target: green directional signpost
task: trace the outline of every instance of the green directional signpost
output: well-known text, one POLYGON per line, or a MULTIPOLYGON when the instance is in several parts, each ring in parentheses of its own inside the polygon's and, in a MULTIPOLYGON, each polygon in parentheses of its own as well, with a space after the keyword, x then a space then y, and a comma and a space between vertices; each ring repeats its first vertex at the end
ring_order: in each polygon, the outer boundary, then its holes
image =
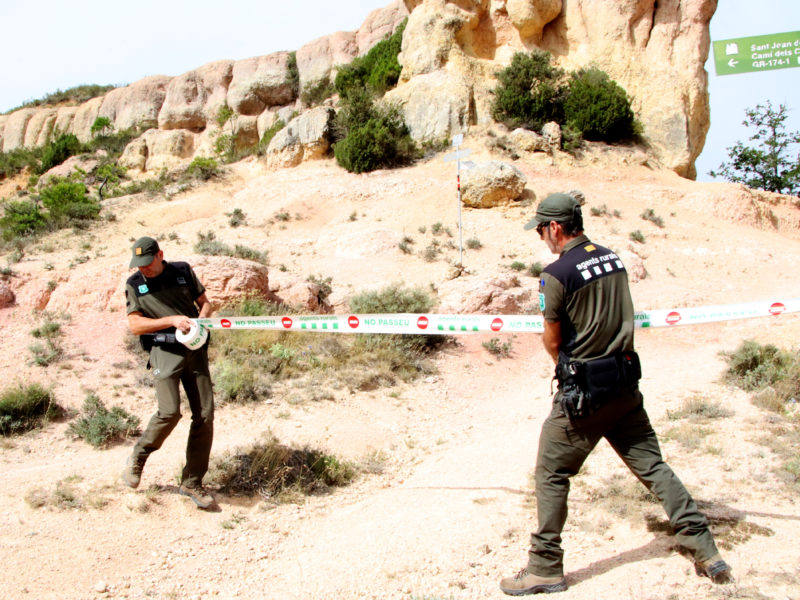
POLYGON ((718 76, 789 68, 800 67, 800 31, 739 38, 713 42, 716 73, 718 76))

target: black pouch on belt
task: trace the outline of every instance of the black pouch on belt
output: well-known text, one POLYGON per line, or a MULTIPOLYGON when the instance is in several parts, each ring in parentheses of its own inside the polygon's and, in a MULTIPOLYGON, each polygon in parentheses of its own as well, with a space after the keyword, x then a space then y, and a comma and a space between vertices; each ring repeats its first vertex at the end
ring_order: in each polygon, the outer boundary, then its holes
POLYGON ((559 381, 560 400, 565 413, 572 419, 588 416, 597 410, 610 398, 624 389, 634 388, 641 377, 641 368, 639 358, 636 352, 631 351, 588 361, 576 361, 560 352, 555 375, 559 381))

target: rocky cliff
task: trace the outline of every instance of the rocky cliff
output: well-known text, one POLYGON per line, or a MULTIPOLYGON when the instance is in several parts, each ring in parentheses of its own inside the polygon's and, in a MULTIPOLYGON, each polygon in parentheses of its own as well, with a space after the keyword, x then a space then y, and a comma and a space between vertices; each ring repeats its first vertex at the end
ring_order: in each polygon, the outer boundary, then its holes
MULTIPOLYGON (((702 150, 709 124, 706 60, 709 50, 709 24, 718 0, 396 0, 384 8, 373 11, 356 32, 337 32, 299 47, 296 58, 301 90, 335 74, 337 67, 364 53, 408 18, 399 59, 403 68, 399 85, 386 96, 400 105, 415 139, 439 139, 492 123, 490 107, 496 72, 511 62, 512 54, 540 48, 549 51, 560 66, 569 71, 593 64, 606 71, 627 90, 654 160, 685 177, 695 178, 694 161, 702 150)), ((256 142, 278 117, 286 121, 303 107, 288 79, 290 53, 281 52, 235 61, 217 61, 175 77, 151 76, 75 107, 22 109, 0 117, 0 147, 3 151, 44 145, 55 130, 72 133, 85 142, 91 137, 90 128, 98 116, 107 116, 118 130, 134 126, 149 130, 125 152, 127 165, 148 170, 176 165, 196 155, 211 155, 217 128, 214 117, 225 101, 236 113, 239 144, 256 142)))

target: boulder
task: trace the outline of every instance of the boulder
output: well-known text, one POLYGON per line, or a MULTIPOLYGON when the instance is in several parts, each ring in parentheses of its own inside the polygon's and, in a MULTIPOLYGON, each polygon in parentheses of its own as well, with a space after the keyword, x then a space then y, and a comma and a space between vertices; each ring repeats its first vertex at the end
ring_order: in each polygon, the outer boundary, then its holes
POLYGON ((325 302, 320 300, 321 287, 315 283, 307 281, 299 281, 281 289, 278 295, 280 301, 290 306, 304 311, 317 312, 330 312, 330 306, 325 302))
POLYGON ((528 152, 544 152, 549 150, 549 146, 547 141, 544 136, 523 128, 519 128, 512 131, 508 137, 516 149, 528 152))
POLYGON ((324 157, 330 149, 331 130, 335 113, 333 109, 326 107, 317 107, 303 113, 292 120, 272 138, 266 150, 267 164, 271 167, 286 167, 295 166, 304 160, 310 160, 324 157))
POLYGON ((164 102, 158 115, 158 128, 163 129, 185 129, 200 133, 214 120, 217 113, 226 100, 228 88, 232 79, 233 61, 224 60, 211 63, 173 78, 167 87, 164 102))
POLYGON ((137 169, 141 171, 153 171, 163 169, 172 169, 185 163, 194 156, 197 144, 197 135, 185 130, 167 130, 149 129, 138 138, 131 141, 124 150, 119 160, 120 165, 130 169, 137 169))
POLYGON ((156 129, 150 129, 144 133, 142 137, 146 145, 146 171, 156 171, 162 169, 172 169, 188 161, 194 156, 195 148, 195 134, 185 130, 172 130, 164 131, 156 129))
POLYGON ((269 55, 256 57, 237 61, 233 64, 232 77, 227 96, 228 105, 236 112, 245 115, 259 115, 265 108, 287 104, 295 99, 295 92, 289 79, 289 52, 278 52, 269 55))
POLYGON ((15 111, 8 116, 4 130, 2 152, 8 152, 24 147, 25 133, 28 123, 38 111, 29 108, 15 111))
POLYGON ((0 309, 5 308, 11 306, 15 303, 16 299, 14 292, 5 280, 0 280, 0 309))
POLYGON ((542 136, 544 137, 548 151, 552 153, 561 149, 562 137, 562 131, 560 125, 555 122, 547 122, 542 129, 542 136))
POLYGON ((48 297, 42 294, 38 286, 34 290, 35 301, 40 304, 46 300, 46 309, 50 311, 62 311, 75 315, 79 315, 88 311, 104 311, 113 308, 120 310, 124 305, 124 295, 120 295, 119 282, 124 266, 113 269, 109 269, 106 265, 90 262, 81 265, 81 269, 75 269, 68 272, 66 280, 59 281, 58 285, 53 289, 48 297))
POLYGON ((52 168, 42 175, 39 180, 40 187, 52 177, 60 177, 65 178, 70 176, 76 168, 88 173, 92 173, 100 164, 100 160, 93 155, 79 155, 70 157, 62 163, 52 168))
POLYGON ((488 161, 462 172, 461 182, 462 186, 462 201, 464 205, 474 208, 488 208, 503 205, 511 201, 519 199, 524 191, 527 180, 524 174, 513 165, 499 161, 488 161))
POLYGON ((504 275, 485 280, 479 280, 462 277, 443 282, 439 286, 439 312, 444 313, 469 314, 475 313, 482 314, 519 314, 525 311, 530 304, 532 297, 532 292, 530 288, 522 286, 516 275, 504 275))
POLYGON ((147 77, 127 86, 109 91, 104 97, 97 116, 108 117, 117 131, 138 127, 144 129, 158 126, 158 116, 166 95, 166 90, 171 78, 166 76, 158 75, 147 77))
POLYGON ((118 160, 119 164, 125 168, 138 170, 142 172, 146 171, 148 152, 147 144, 143 137, 139 137, 128 143, 118 160))
POLYGON ((249 292, 255 291, 269 300, 275 301, 279 300, 270 292, 268 266, 252 261, 230 257, 216 256, 195 255, 187 258, 175 258, 175 260, 186 260, 192 266, 200 280, 206 288, 208 297, 216 308, 236 299, 249 292))

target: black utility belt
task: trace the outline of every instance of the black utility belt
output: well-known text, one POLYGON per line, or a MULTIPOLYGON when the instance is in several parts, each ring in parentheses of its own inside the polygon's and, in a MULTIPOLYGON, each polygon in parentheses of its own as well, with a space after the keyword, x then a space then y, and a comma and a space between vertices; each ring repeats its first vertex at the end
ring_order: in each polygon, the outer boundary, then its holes
POLYGON ((179 342, 177 342, 175 333, 154 333, 152 334, 143 334, 139 336, 141 345, 144 350, 149 352, 153 346, 172 346, 179 345, 183 347, 179 342))
POLYGON ((560 352, 556 369, 556 378, 559 382, 559 399, 566 415, 572 420, 590 415, 603 405, 606 401, 622 391, 636 388, 641 376, 641 367, 638 354, 632 350, 597 359, 586 361, 576 361, 560 352))

